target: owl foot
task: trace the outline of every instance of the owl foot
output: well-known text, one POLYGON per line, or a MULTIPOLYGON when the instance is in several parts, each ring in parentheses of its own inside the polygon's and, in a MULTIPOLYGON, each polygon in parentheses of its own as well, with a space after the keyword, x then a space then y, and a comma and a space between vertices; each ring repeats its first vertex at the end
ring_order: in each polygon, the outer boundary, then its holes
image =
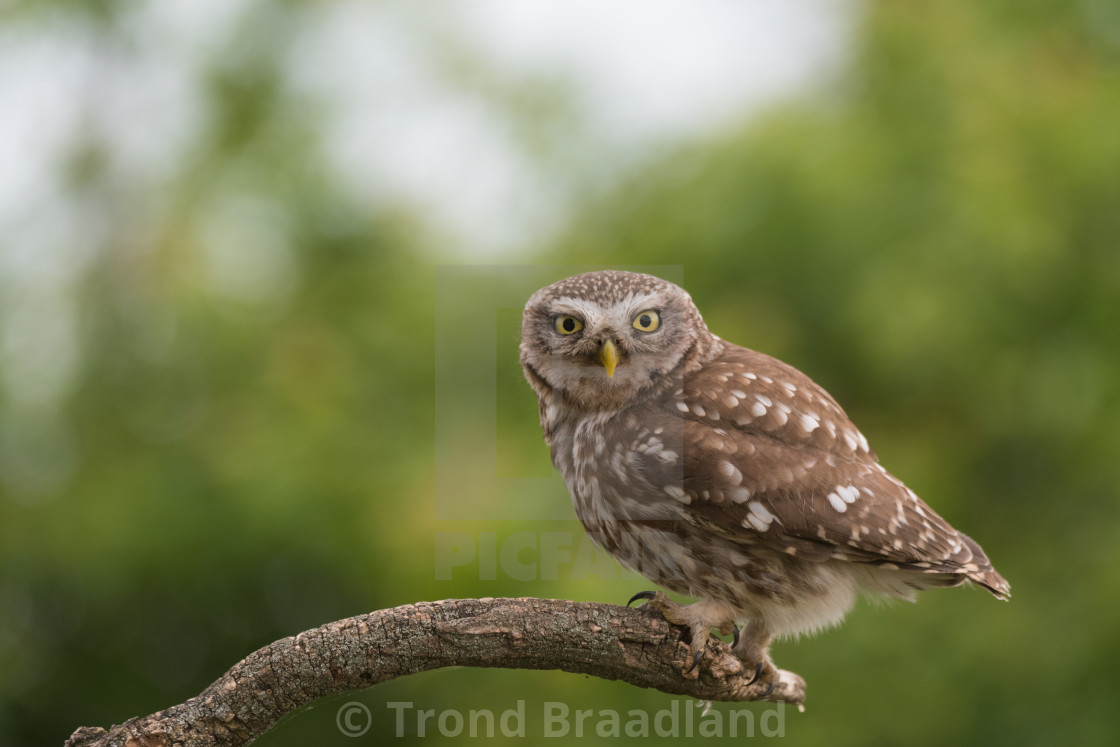
POLYGON ((786 680, 800 679, 795 674, 777 669, 770 658, 768 651, 772 637, 764 627, 753 621, 746 626, 741 635, 737 635, 732 650, 744 663, 748 670, 753 667, 755 674, 748 684, 759 684, 764 683, 769 686, 758 698, 763 699, 770 695, 778 684, 786 680))
POLYGON ((710 628, 717 627, 723 635, 734 633, 737 644, 739 630, 733 621, 714 619, 707 613, 709 608, 700 603, 686 605, 675 602, 661 591, 644 591, 636 594, 629 600, 627 606, 638 600, 646 600, 645 607, 661 612, 668 622, 685 628, 690 650, 689 664, 684 671, 685 676, 692 673, 699 664, 710 636, 710 628))

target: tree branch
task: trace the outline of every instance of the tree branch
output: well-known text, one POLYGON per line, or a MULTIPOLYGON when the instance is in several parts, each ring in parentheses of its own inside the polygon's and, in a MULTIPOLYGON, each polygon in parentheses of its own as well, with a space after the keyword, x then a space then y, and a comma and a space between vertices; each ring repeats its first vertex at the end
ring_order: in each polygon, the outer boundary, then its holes
POLYGON ((109 729, 82 726, 71 735, 66 747, 210 747, 244 745, 258 738, 287 714, 325 696, 363 688, 414 673, 453 666, 548 669, 591 675, 704 700, 733 701, 767 700, 801 705, 805 692, 803 680, 782 681, 768 694, 764 684, 750 684, 751 676, 727 645, 712 638, 698 670, 684 676, 681 669, 688 656, 681 629, 667 623, 659 613, 611 605, 530 598, 512 599, 456 599, 407 605, 336 621, 275 642, 249 655, 194 699, 143 718, 135 718, 109 729))

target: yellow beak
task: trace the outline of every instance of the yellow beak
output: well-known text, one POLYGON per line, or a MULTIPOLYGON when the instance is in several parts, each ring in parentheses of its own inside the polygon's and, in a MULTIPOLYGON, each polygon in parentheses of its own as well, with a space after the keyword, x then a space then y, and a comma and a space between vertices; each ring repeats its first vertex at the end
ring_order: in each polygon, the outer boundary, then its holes
POLYGON ((598 353, 598 358, 606 370, 608 377, 612 378, 620 358, 619 352, 613 341, 608 340, 602 344, 598 353))

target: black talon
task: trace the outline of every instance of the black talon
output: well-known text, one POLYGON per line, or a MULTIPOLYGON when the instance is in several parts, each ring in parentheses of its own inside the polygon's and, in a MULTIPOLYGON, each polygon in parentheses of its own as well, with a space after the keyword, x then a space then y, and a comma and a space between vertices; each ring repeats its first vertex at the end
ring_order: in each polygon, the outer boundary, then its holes
POLYGON ((654 599, 657 593, 653 591, 643 591, 637 593, 631 597, 626 606, 629 606, 639 599, 650 600, 654 599))
POLYGON ((771 682, 769 686, 766 691, 758 696, 759 700, 765 698, 772 694, 775 688, 775 682, 771 682))
POLYGON ((703 655, 703 651, 700 651, 695 654, 691 666, 685 671, 686 675, 695 669, 699 663, 703 655))
POLYGON ((740 629, 738 625, 733 623, 733 640, 731 645, 733 649, 738 645, 740 638, 740 629))
POLYGON ((764 670, 764 666, 760 661, 756 667, 755 673, 751 680, 746 683, 748 686, 758 681, 762 674, 764 670))

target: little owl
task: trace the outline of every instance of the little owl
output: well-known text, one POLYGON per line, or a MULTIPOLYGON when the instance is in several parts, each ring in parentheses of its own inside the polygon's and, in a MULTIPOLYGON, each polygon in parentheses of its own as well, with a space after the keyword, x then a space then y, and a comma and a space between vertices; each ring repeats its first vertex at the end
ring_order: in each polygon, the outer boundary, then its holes
POLYGON ((768 652, 772 638, 815 631, 840 622, 860 592, 912 600, 916 591, 974 582, 1004 600, 1010 588, 975 541, 956 530, 878 463, 875 452, 832 397, 804 374, 773 357, 726 342, 709 331, 690 297, 682 288, 653 276, 605 270, 574 276, 539 290, 529 300, 524 311, 520 359, 526 376, 537 395, 544 438, 571 494, 578 517, 594 541, 626 567, 672 591, 699 600, 684 606, 658 591, 635 594, 691 634, 691 657, 685 664, 687 675, 698 665, 712 628, 735 634, 734 651, 760 683, 791 685, 797 675, 774 668, 768 652))

